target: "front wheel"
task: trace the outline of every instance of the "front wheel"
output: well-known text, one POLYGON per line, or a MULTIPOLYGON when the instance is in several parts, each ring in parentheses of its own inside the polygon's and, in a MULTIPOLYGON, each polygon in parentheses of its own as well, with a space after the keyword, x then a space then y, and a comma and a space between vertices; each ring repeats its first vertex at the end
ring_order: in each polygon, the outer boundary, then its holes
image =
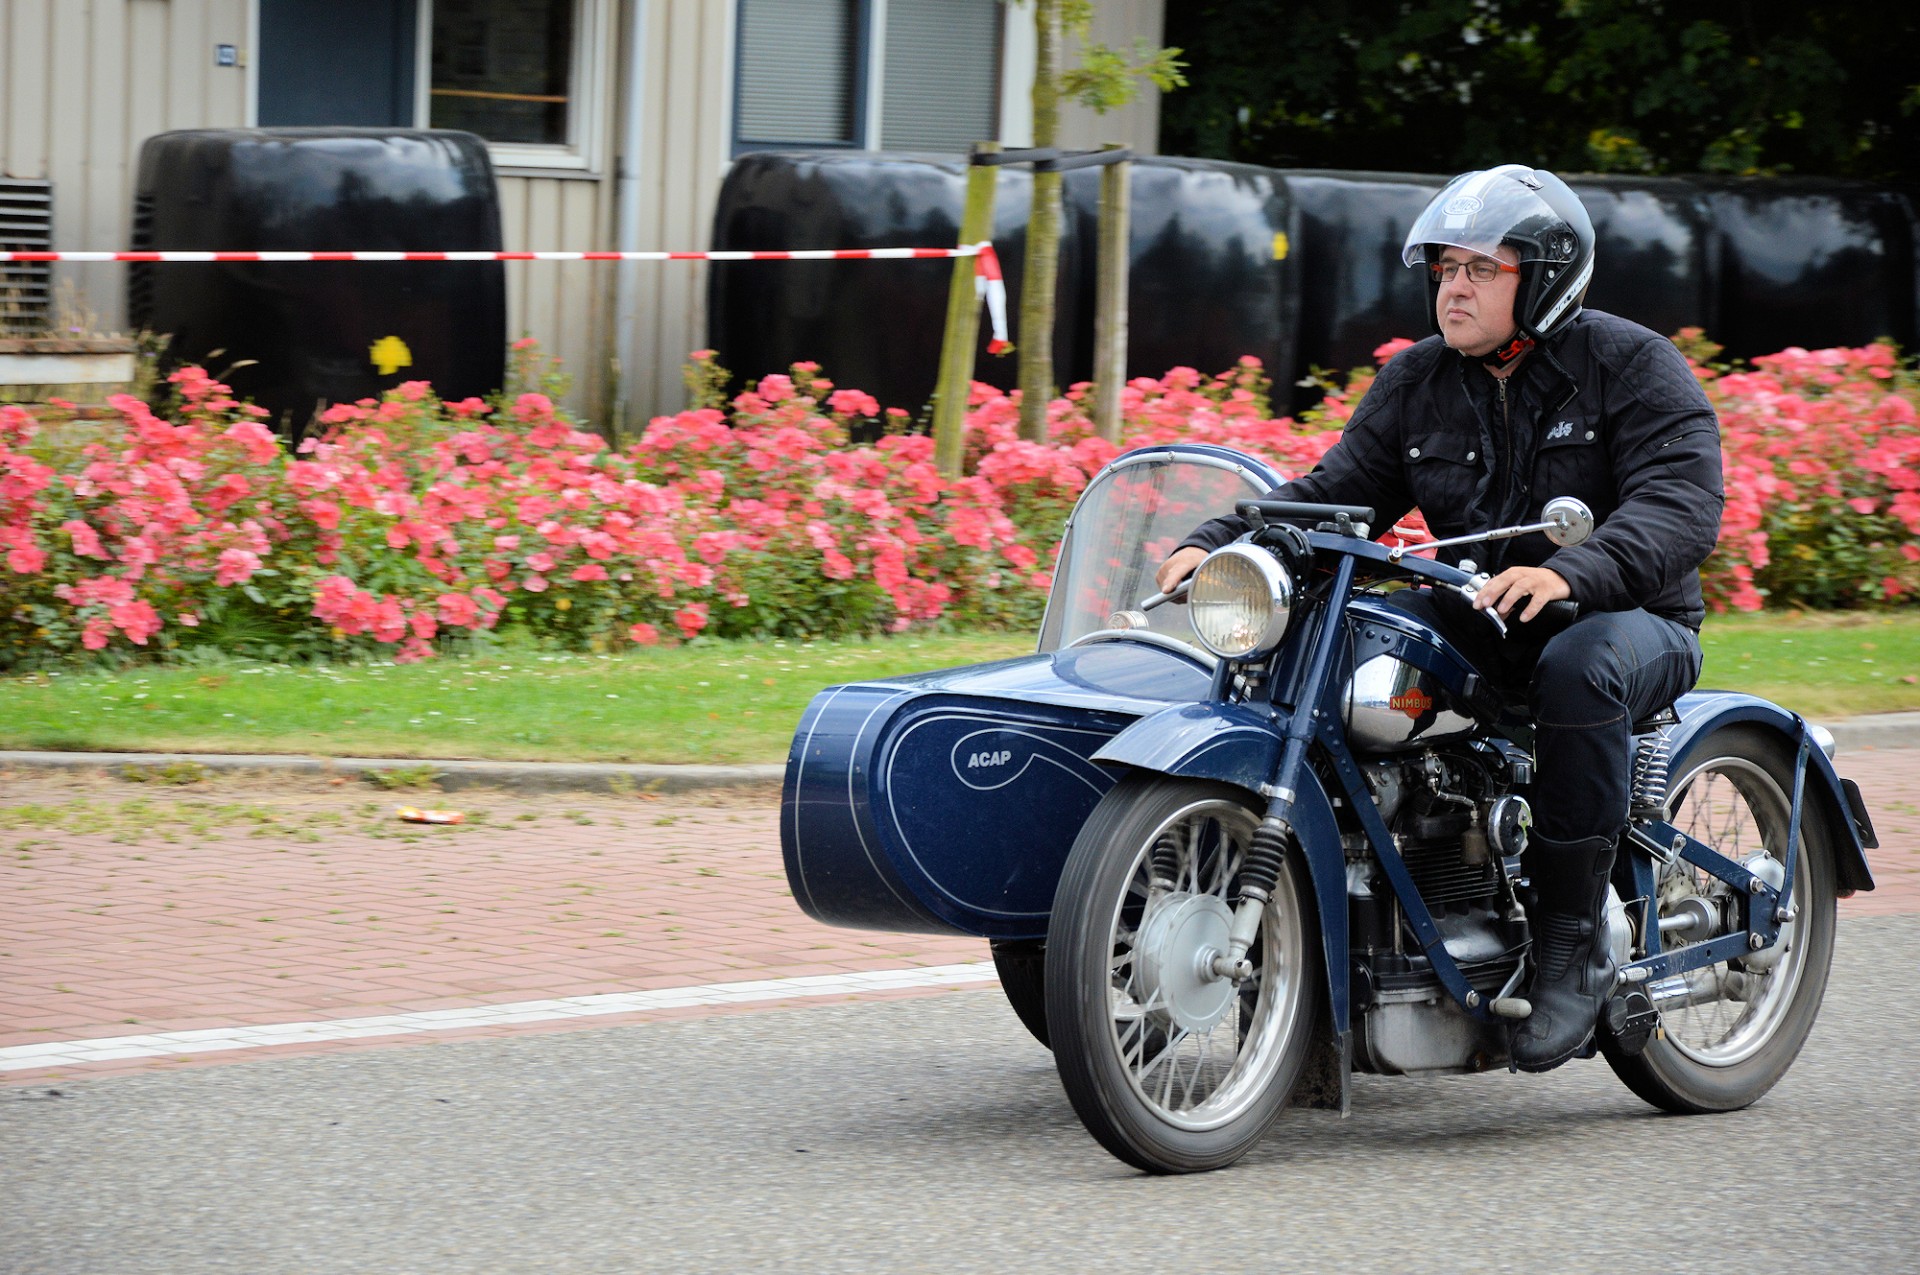
POLYGON ((1305 1065, 1322 993, 1317 925, 1301 854, 1290 849, 1249 953, 1252 975, 1237 984, 1209 972, 1210 955, 1225 951, 1241 871, 1260 815, 1245 792, 1223 784, 1141 775, 1125 778, 1102 800, 1074 843, 1056 895, 1046 949, 1046 1012, 1058 1071, 1074 1109, 1093 1136, 1116 1157, 1148 1172, 1193 1172, 1225 1167, 1244 1155, 1277 1119, 1305 1065))
MULTIPOLYGON (((1788 846, 1794 755, 1786 740, 1747 725, 1713 731, 1700 745, 1669 792, 1668 815, 1674 825, 1721 854, 1778 883, 1792 854, 1795 878, 1789 905, 1797 912, 1774 947, 1755 956, 1697 969, 1646 986, 1662 1016, 1663 1035, 1637 1054, 1626 1054, 1601 1034, 1601 1047, 1614 1071, 1635 1093, 1658 1108, 1687 1115, 1744 1108, 1762 1096, 1783 1076, 1811 1032, 1826 986, 1836 927, 1835 832, 1810 792, 1805 799, 1799 846, 1788 846)), ((1663 918, 1719 917, 1718 932, 1724 933, 1739 913, 1729 885, 1678 859, 1657 877, 1657 915, 1663 918)), ((1666 940, 1668 950, 1713 936, 1695 931, 1688 940, 1666 940)))

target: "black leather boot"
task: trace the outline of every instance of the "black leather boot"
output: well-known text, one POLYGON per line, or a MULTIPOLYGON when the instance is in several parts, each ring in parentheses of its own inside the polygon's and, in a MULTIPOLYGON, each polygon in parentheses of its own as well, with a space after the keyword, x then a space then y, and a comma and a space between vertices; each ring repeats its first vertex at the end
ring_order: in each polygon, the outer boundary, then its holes
POLYGON ((1616 969, 1606 942, 1605 916, 1608 881, 1615 854, 1615 839, 1597 836, 1563 844, 1536 837, 1524 852, 1536 902, 1529 919, 1533 936, 1534 974, 1526 996, 1533 1010, 1514 1030, 1511 1059, 1521 1071, 1545 1071, 1557 1067, 1589 1046, 1601 1010, 1615 983, 1616 969))

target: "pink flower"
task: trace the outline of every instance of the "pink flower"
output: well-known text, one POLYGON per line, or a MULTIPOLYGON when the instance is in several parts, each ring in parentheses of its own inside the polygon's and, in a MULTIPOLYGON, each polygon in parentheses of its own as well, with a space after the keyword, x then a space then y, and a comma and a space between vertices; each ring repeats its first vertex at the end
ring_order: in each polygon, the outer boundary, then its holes
POLYGON ((45 552, 36 547, 13 548, 6 556, 10 569, 19 574, 28 575, 36 574, 42 570, 47 560, 45 552))
POLYGON ((709 610, 708 604, 701 602, 690 603, 676 611, 673 617, 674 622, 688 638, 696 637, 704 628, 708 622, 709 610))
POLYGON ((112 607, 109 612, 109 618, 114 625, 119 628, 137 645, 146 645, 150 637, 157 633, 162 626, 162 621, 153 607, 144 600, 134 600, 112 607))
POLYGON ((444 623, 458 627, 472 627, 478 617, 478 610, 473 599, 463 594, 443 593, 435 599, 439 619, 444 623))
POLYGON ((660 641, 660 636, 658 631, 653 625, 645 623, 635 623, 628 629, 628 636, 634 642, 641 645, 650 646, 658 645, 660 641))
POLYGON ((1378 365, 1383 366, 1401 351, 1411 347, 1416 342, 1405 338, 1394 338, 1377 347, 1373 352, 1373 357, 1378 365))
POLYGON ((857 415, 870 418, 880 414, 880 404, 870 395, 856 389, 840 389, 829 395, 828 404, 832 411, 845 415, 857 415))
POLYGON ((250 462, 259 465, 271 464, 280 454, 281 445, 277 436, 257 420, 243 420, 229 427, 224 436, 241 444, 250 462))
POLYGON ((215 581, 216 585, 224 587, 244 583, 262 566, 258 555, 246 550, 234 548, 225 550, 219 555, 218 570, 215 581))

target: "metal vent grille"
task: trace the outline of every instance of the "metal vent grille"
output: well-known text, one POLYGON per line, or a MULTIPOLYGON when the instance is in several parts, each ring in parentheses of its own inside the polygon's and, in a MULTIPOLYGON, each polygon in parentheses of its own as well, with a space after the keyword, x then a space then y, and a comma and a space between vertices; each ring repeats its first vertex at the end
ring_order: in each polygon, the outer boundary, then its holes
MULTIPOLYGON (((52 247, 51 187, 49 181, 0 178, 0 248, 9 251, 50 251, 52 247)), ((52 318, 52 269, 48 263, 0 263, 0 333, 19 335, 40 333, 50 329, 52 318)))

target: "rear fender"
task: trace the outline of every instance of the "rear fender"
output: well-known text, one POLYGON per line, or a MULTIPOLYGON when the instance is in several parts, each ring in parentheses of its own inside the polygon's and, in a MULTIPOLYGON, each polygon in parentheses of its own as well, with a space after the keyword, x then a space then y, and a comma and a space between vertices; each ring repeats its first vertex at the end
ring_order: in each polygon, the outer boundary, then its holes
MULTIPOLYGON (((1171 776, 1212 780, 1243 788, 1264 805, 1261 788, 1272 781, 1282 742, 1278 720, 1265 709, 1214 702, 1200 702, 1169 708, 1134 722, 1092 755, 1095 762, 1116 763, 1171 776)), ((1303 768, 1290 817, 1307 865, 1317 907, 1333 1030, 1343 1038, 1348 1029, 1350 995, 1345 860, 1333 804, 1311 768, 1303 768)))
MULTIPOLYGON (((1812 726, 1804 718, 1759 697, 1729 691, 1686 694, 1676 706, 1682 721, 1669 731, 1670 774, 1677 779, 1692 762, 1696 752, 1711 732, 1728 725, 1750 723, 1778 733, 1783 743, 1796 751, 1812 726)), ((1875 888, 1864 851, 1871 838, 1871 825, 1862 826, 1833 763, 1816 743, 1811 747, 1799 816, 1803 823, 1810 809, 1825 813, 1830 827, 1837 829, 1835 871, 1840 897, 1875 888)))

